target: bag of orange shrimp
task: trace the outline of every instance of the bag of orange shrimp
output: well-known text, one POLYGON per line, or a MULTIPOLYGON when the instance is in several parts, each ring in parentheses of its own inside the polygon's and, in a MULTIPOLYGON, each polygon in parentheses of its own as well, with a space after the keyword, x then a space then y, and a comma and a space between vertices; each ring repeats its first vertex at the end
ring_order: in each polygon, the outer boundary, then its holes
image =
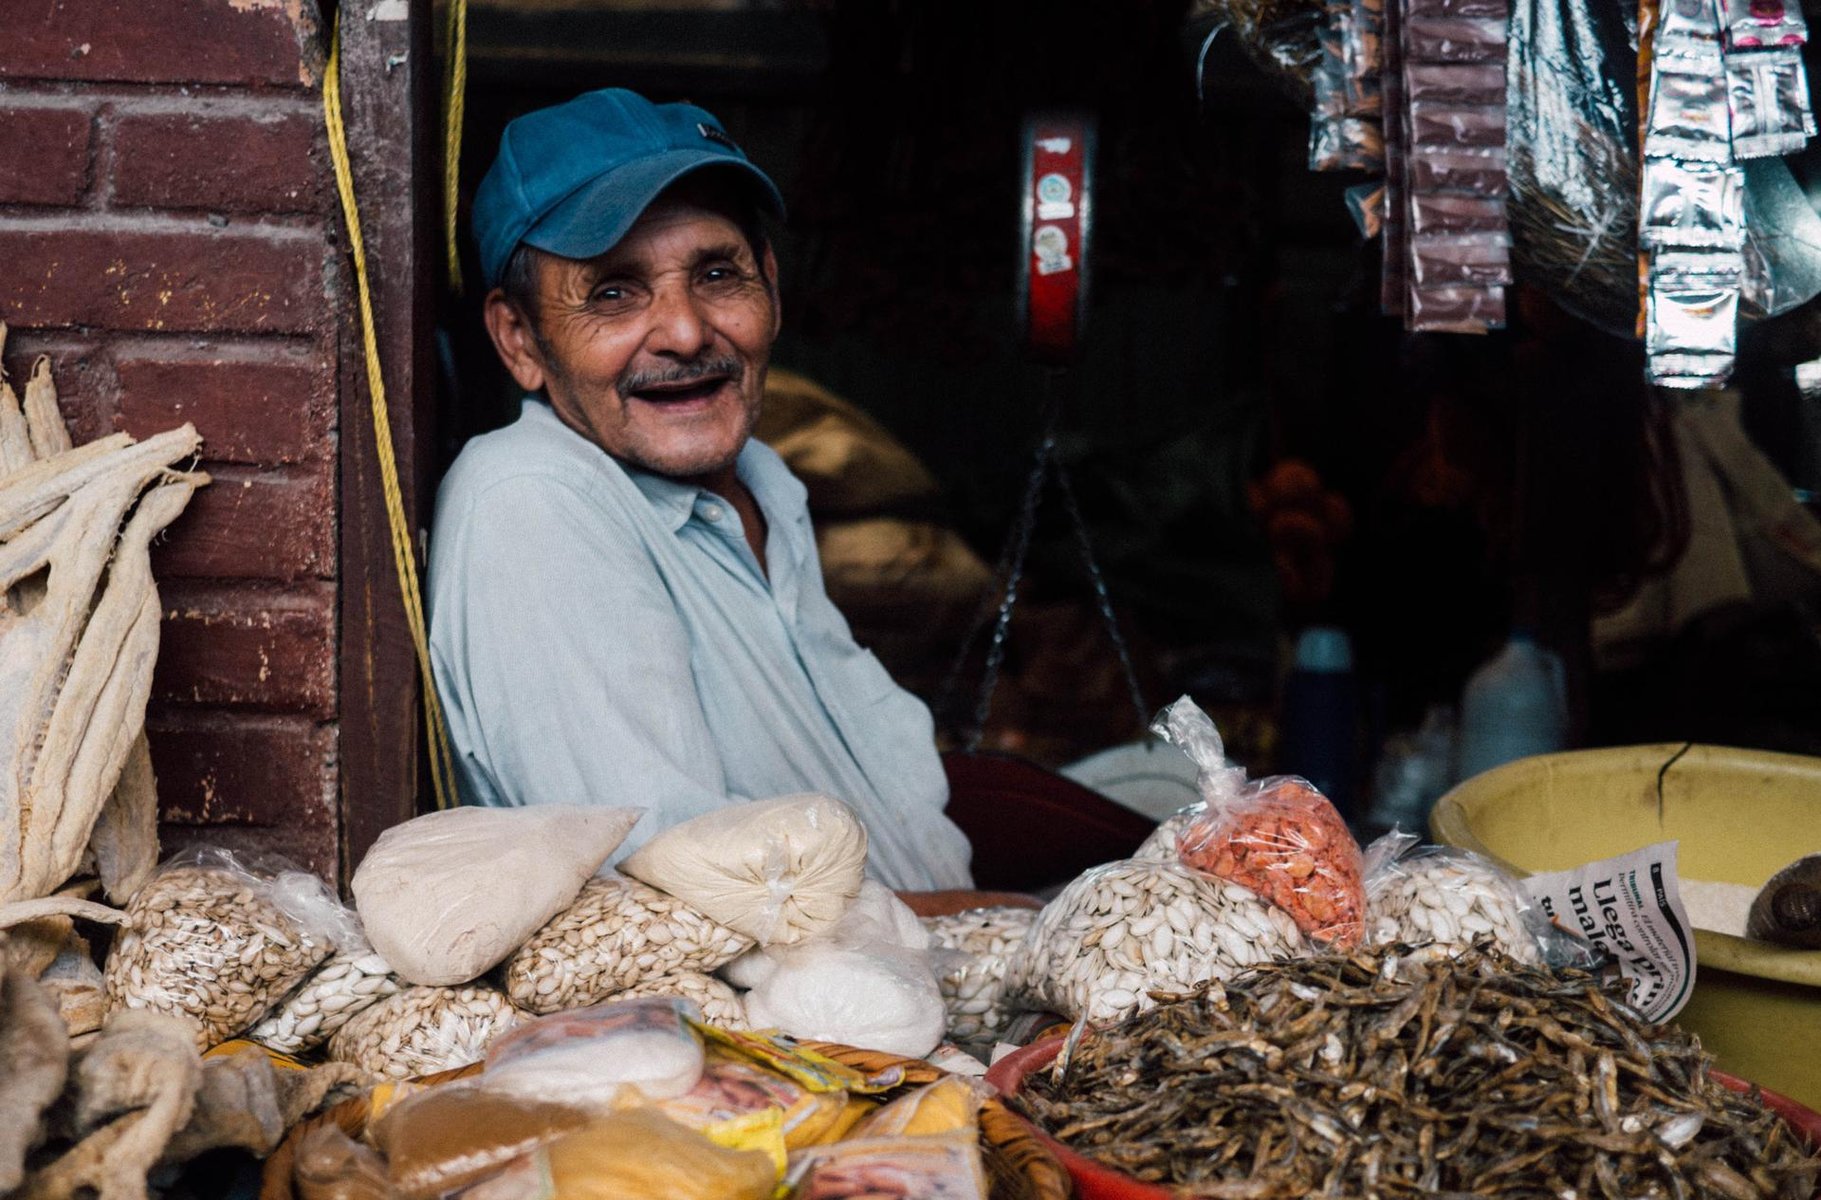
POLYGON ((1222 739, 1212 720, 1186 695, 1163 710, 1153 723, 1151 731, 1180 749, 1196 764, 1202 803, 1166 821, 1175 826, 1175 852, 1184 866, 1237 883, 1286 911, 1310 939, 1344 950, 1355 946, 1363 935, 1365 904, 1362 851, 1332 803, 1308 781, 1291 775, 1248 780, 1244 769, 1226 760, 1222 739))

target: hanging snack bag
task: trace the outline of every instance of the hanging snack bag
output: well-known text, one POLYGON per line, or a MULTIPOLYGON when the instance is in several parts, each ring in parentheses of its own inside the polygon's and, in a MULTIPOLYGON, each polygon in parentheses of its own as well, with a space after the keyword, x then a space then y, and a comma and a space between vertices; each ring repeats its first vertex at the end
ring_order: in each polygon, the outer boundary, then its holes
POLYGON ((1357 944, 1362 936, 1365 904, 1361 850, 1332 804, 1307 781, 1289 775, 1246 781, 1243 770, 1227 762, 1221 738, 1211 719, 1185 695, 1164 711, 1153 725, 1153 732, 1182 749, 1196 765, 1206 810, 1186 823, 1178 835, 1177 849, 1181 862, 1192 869, 1237 883, 1286 911, 1311 940, 1345 950, 1357 944))
POLYGON ((205 1049, 244 1031, 331 955, 338 941, 351 941, 359 935, 351 914, 336 901, 319 878, 276 859, 255 863, 218 848, 200 847, 180 854, 162 866, 132 897, 105 966, 105 992, 110 1009, 139 1008, 182 1016, 195 1026, 198 1049, 205 1049))
POLYGON ((541 1018, 500 1039, 489 1051, 483 1085, 489 1090, 530 1099, 560 1097, 565 1103, 597 1110, 670 1099, 687 1093, 701 1078, 705 1064, 703 1044, 692 1023, 702 1015, 694 1005, 671 996, 612 1002, 541 1018))
POLYGON ((1539 937, 1548 924, 1513 877, 1483 856, 1458 848, 1420 845, 1418 836, 1394 830, 1374 841, 1364 852, 1367 909, 1366 939, 1372 943, 1400 942, 1414 947, 1412 957, 1422 960, 1461 953, 1481 939, 1490 939, 1496 948, 1520 963, 1535 964, 1543 959, 1539 937))

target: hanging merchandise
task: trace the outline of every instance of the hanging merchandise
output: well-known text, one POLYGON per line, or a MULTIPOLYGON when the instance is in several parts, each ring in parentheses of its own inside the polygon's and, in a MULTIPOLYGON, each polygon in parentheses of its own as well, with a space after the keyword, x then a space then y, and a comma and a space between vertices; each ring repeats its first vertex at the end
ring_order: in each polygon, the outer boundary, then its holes
MULTIPOLYGON (((1660 9, 1649 55, 1648 101, 1644 131, 1639 241, 1645 269, 1645 332, 1650 380, 1665 387, 1696 388, 1721 384, 1730 376, 1736 351, 1738 321, 1747 304, 1754 314, 1771 313, 1800 294, 1780 281, 1772 253, 1796 266, 1805 257, 1778 241, 1748 242, 1748 178, 1743 163, 1800 151, 1815 129, 1800 52, 1807 30, 1799 10, 1771 0, 1665 0, 1660 9)), ((1781 178, 1764 171, 1758 190, 1773 195, 1781 178)))
POLYGON ((1381 79, 1384 0, 1328 0, 1320 33, 1321 57, 1311 75, 1313 95, 1309 145, 1310 170, 1362 170, 1377 174, 1384 170, 1381 79))
POLYGON ((1507 0, 1394 0, 1396 36, 1394 106, 1387 109, 1387 120, 1400 126, 1387 172, 1394 177, 1400 245, 1386 248, 1402 258, 1402 311, 1407 328, 1419 331, 1484 332, 1505 324, 1505 288, 1511 281, 1509 219, 1506 206, 1506 63, 1509 10, 1507 0))

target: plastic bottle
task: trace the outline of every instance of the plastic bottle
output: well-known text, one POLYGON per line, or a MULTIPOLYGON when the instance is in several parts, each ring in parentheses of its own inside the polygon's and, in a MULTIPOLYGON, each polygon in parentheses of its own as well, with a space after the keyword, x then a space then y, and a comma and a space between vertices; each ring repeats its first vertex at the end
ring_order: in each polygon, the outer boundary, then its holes
POLYGON ((1515 631, 1502 651, 1477 669, 1466 684, 1462 702, 1455 777, 1457 782, 1518 758, 1558 751, 1566 747, 1567 715, 1564 668, 1560 657, 1538 645, 1526 631, 1515 631))
POLYGON ((1355 803, 1358 696, 1353 673, 1353 655, 1350 641, 1343 629, 1327 626, 1313 626, 1304 630, 1297 641, 1294 668, 1287 682, 1284 700, 1281 770, 1308 779, 1346 818, 1356 816, 1355 803))

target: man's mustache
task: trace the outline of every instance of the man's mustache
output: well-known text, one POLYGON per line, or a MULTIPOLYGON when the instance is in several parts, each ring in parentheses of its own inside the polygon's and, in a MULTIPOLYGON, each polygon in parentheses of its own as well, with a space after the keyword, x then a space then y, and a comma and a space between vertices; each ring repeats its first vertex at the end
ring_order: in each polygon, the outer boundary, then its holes
POLYGON ((661 369, 627 373, 619 380, 618 391, 624 395, 656 387, 684 385, 715 377, 725 377, 736 385, 743 380, 744 366, 738 358, 726 356, 705 359, 661 369))

